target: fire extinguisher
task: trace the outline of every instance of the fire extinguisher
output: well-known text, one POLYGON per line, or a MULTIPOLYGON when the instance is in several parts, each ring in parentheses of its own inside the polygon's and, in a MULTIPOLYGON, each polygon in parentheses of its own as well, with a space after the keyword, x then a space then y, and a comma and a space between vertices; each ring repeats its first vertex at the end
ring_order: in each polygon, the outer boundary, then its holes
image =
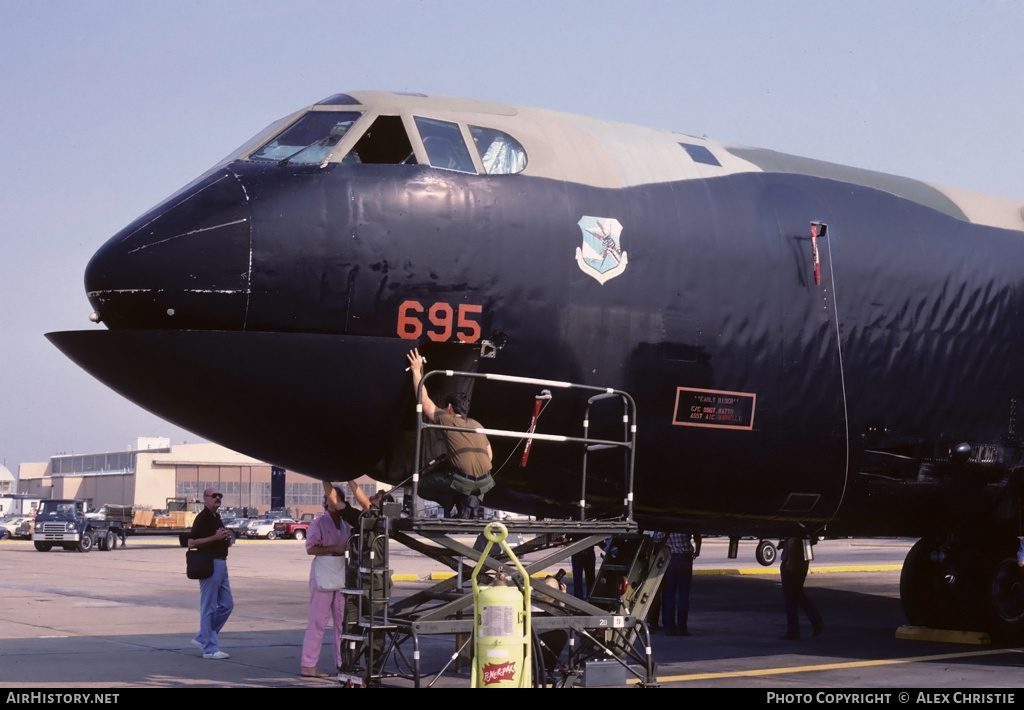
POLYGON ((474 598, 474 638, 475 648, 471 688, 526 688, 531 686, 531 631, 530 606, 527 602, 530 597, 530 577, 506 543, 507 529, 501 523, 493 522, 485 528, 484 535, 488 542, 471 576, 474 598), (520 572, 524 587, 522 592, 500 575, 491 586, 481 587, 478 583, 478 576, 488 558, 491 548, 495 543, 499 544, 520 572))

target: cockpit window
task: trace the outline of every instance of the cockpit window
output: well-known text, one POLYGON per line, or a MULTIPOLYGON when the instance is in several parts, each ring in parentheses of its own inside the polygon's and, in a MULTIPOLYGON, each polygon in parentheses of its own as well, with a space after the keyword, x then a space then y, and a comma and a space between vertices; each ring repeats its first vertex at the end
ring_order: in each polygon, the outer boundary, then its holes
POLYGON ((464 172, 475 173, 476 169, 463 139, 459 126, 455 123, 425 118, 416 116, 415 121, 431 166, 464 172))
POLYGON ((336 112, 314 111, 308 113, 278 136, 251 155, 250 160, 265 160, 301 163, 321 163, 360 116, 360 112, 336 112))
POLYGON ((527 159, 525 151, 519 142, 506 133, 494 129, 472 126, 468 126, 484 167, 486 174, 508 174, 519 173, 526 167, 527 159))
POLYGON ((694 144, 680 143, 680 144, 694 162, 716 166, 722 166, 719 161, 710 150, 703 146, 694 144))
POLYGON ((392 164, 416 164, 414 152, 400 116, 389 116, 383 115, 377 117, 369 128, 345 157, 342 162, 347 163, 392 164))

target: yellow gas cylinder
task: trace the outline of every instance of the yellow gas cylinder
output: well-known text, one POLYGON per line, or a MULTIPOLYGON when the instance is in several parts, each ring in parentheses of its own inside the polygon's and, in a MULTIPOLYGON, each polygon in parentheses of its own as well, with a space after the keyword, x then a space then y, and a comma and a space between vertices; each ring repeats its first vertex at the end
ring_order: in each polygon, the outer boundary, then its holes
MULTIPOLYGON (((491 586, 477 586, 477 576, 494 542, 499 542, 517 567, 522 567, 504 541, 508 531, 499 523, 494 523, 484 531, 489 542, 473 574, 475 655, 472 688, 519 688, 530 687, 532 678, 530 664, 530 611, 522 592, 514 586, 507 584, 503 576, 499 576, 491 586)), ((524 578, 530 580, 523 569, 524 578)))

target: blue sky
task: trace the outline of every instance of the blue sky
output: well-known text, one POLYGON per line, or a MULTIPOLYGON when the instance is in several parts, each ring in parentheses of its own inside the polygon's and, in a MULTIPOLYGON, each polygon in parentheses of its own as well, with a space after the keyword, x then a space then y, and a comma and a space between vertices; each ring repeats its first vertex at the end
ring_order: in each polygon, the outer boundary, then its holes
POLYGON ((81 277, 89 257, 111 235, 224 156, 271 121, 333 93, 358 89, 389 89, 497 100, 677 130, 1024 199, 1024 42, 1024 3, 1007 1, 853 2, 619 2, 291 1, 72 2, 0 0, 0 134, 3 146, 0 184, 0 457, 13 471, 21 461, 40 461, 59 451, 121 450, 137 435, 168 435, 176 442, 198 440, 119 398, 64 358, 42 336, 52 330, 92 328, 81 277))

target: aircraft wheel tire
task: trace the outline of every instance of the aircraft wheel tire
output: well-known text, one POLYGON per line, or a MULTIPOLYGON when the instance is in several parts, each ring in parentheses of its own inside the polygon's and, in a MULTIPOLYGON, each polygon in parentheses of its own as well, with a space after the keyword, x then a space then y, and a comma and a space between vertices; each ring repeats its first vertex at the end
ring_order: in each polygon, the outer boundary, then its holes
POLYGON ((294 534, 294 539, 301 541, 305 539, 305 532, 301 530, 297 530, 294 534))
POLYGON ((755 557, 758 563, 763 566, 771 566, 777 560, 777 549, 771 541, 763 539, 758 542, 755 552, 755 557))
POLYGON ((92 534, 84 533, 76 548, 80 553, 88 553, 93 547, 94 541, 91 535, 92 534))
POLYGON ((984 625, 993 635, 1001 639, 1016 639, 1024 636, 1024 574, 1016 559, 1015 554, 1010 552, 1008 545, 1003 555, 993 555, 988 558, 989 562, 984 571, 987 584, 982 586, 984 615, 984 625))
POLYGON ((939 565, 932 559, 932 553, 936 551, 938 546, 935 540, 928 538, 921 538, 909 551, 902 567, 900 582, 900 593, 901 605, 908 622, 911 626, 935 627, 940 625, 938 604, 935 592, 937 582, 940 577, 939 565))
POLYGON ((37 551, 44 552, 49 552, 53 547, 52 543, 36 541, 34 542, 34 546, 37 551))
POLYGON ((935 538, 922 538, 911 550, 904 563, 900 583, 901 603, 909 624, 942 629, 986 631, 1003 638, 1019 635, 1024 631, 1024 583, 1012 549, 995 543, 991 540, 975 540, 941 547, 935 538))

